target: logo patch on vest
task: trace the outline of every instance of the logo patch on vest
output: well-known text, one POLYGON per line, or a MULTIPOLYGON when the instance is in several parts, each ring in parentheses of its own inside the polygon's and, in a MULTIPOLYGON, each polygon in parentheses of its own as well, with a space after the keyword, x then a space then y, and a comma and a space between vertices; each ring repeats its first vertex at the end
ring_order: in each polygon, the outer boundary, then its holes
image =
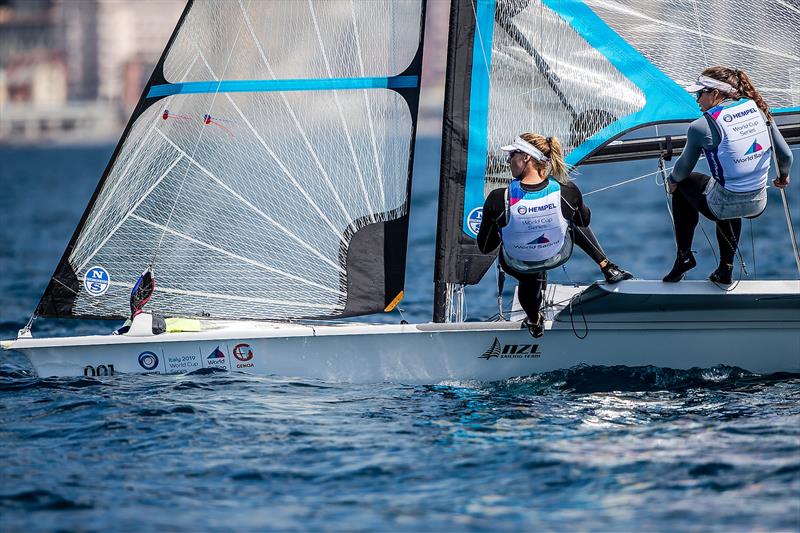
POLYGON ((756 138, 751 146, 745 153, 744 155, 747 155, 755 153, 760 151, 764 149, 763 148, 758 142, 756 138))
POLYGON ((528 245, 539 244, 545 244, 550 242, 550 240, 544 235, 546 234, 542 234, 542 235, 527 243, 528 245))

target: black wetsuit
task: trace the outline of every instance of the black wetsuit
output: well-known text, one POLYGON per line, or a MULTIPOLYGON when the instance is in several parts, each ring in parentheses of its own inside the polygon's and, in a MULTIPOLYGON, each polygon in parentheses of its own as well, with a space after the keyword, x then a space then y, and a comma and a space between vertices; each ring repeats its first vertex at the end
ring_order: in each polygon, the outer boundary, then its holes
MULTIPOLYGON (((592 231, 588 226, 590 221, 590 209, 584 204, 581 192, 573 182, 569 182, 565 185, 561 185, 561 210, 565 219, 571 222, 571 232, 574 243, 588 254, 595 262, 600 263, 606 256, 592 231)), ((477 239, 478 248, 484 253, 493 252, 501 243, 500 228, 506 226, 505 213, 505 188, 500 188, 492 191, 485 200, 482 220, 477 239)), ((518 298, 529 319, 536 322, 546 282, 546 272, 536 273, 521 273, 508 266, 500 253, 499 260, 504 271, 518 280, 518 298)), ((528 192, 538 191, 548 186, 548 180, 534 185, 521 184, 522 190, 528 192)))

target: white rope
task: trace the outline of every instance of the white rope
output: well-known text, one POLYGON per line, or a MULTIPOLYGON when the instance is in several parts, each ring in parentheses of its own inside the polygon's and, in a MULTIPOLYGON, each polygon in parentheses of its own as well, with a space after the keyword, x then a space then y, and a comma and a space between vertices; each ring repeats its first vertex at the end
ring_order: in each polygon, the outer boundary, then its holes
MULTIPOLYGON (((187 166, 186 170, 182 179, 177 193, 165 225, 165 231, 162 232, 159 242, 154 252, 150 265, 152 267, 154 266, 168 228, 187 178, 191 167, 187 166)), ((243 21, 239 25, 237 32, 232 44, 221 76, 218 82, 207 110, 207 114, 210 115, 213 109, 221 84, 231 60, 244 24, 243 21)), ((206 128, 200 128, 200 131, 191 153, 190 160, 194 159, 206 128)))
MULTIPOLYGON (((626 180, 595 190, 589 192, 583 193, 583 197, 588 196, 596 193, 601 192, 624 185, 635 182, 648 177, 661 173, 661 170, 657 170, 657 171, 642 175, 626 180)), ((671 171, 675 166, 665 169, 671 171)), ((656 184, 661 184, 656 181, 656 184)))

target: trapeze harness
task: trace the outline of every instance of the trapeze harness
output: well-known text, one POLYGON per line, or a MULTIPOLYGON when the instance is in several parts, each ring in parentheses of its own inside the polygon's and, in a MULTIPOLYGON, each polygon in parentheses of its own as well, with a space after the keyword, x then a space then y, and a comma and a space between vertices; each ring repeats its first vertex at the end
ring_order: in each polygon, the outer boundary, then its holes
POLYGON ((741 99, 735 102, 717 106, 708 110, 705 114, 712 119, 722 137, 717 147, 704 150, 715 183, 710 182, 706 194, 709 207, 720 219, 759 215, 766 206, 766 189, 771 159, 770 152, 772 145, 767 123, 755 102, 749 99, 741 99))
POLYGON ((507 265, 517 271, 524 273, 542 272, 560 266, 568 260, 572 253, 573 241, 568 230, 569 222, 564 218, 561 208, 561 185, 554 179, 550 179, 548 185, 540 191, 523 191, 520 179, 514 179, 505 191, 505 217, 507 224, 500 229, 502 242, 501 253, 507 265))

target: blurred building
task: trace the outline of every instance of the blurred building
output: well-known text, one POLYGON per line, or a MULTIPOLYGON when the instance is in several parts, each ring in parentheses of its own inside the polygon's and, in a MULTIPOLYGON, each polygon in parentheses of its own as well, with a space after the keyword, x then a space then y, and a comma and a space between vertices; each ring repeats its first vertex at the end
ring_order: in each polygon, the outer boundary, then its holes
MULTIPOLYGON (((140 96, 185 6, 185 0, 0 0, 0 143, 49 139, 70 140, 109 140, 118 136, 140 96)), ((427 25, 422 81, 424 88, 420 105, 420 131, 432 134, 440 130, 441 112, 446 56, 449 0, 428 0, 427 25)))
POLYGON ((92 140, 115 137, 123 127, 179 18, 185 4, 183 0, 0 0, 0 141, 34 140, 51 138, 92 140))

